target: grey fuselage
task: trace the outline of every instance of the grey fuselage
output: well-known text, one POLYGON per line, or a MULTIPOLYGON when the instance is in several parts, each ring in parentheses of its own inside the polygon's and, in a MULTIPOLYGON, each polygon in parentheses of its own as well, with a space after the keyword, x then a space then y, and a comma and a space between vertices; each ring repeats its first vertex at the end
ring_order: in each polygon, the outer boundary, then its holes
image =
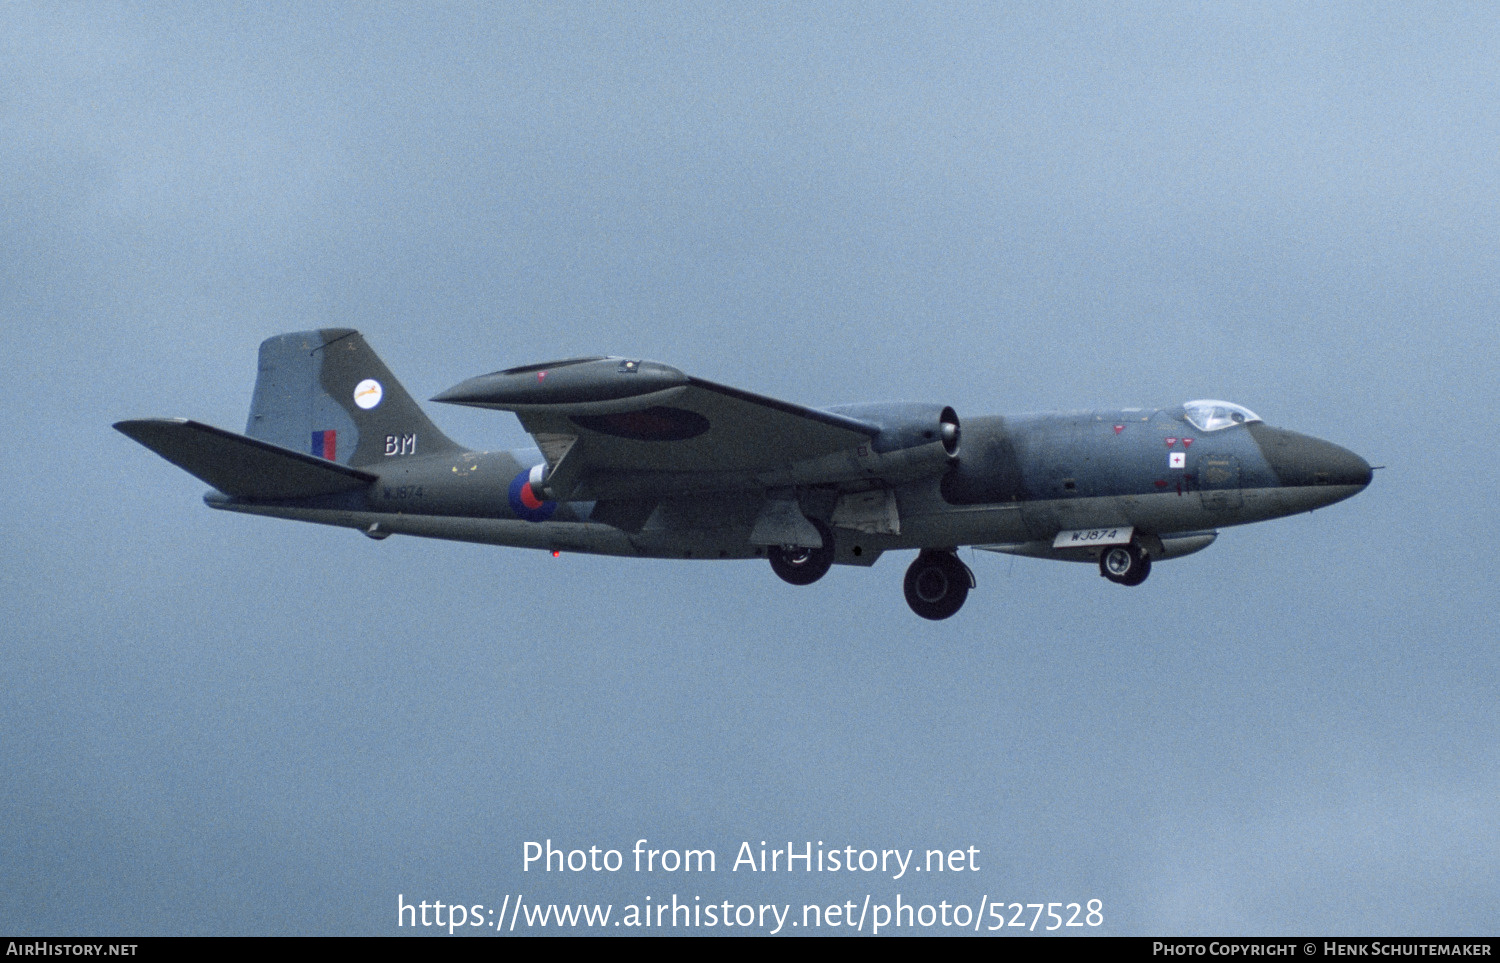
MULTIPOLYGON (((1361 457, 1337 445, 1254 421, 1203 432, 1177 408, 980 417, 965 420, 959 457, 938 474, 886 488, 880 495, 894 503, 876 525, 864 518, 848 524, 842 501, 860 492, 808 486, 793 493, 806 517, 831 521, 838 563, 869 565, 884 551, 975 545, 1018 554, 1087 562, 1098 555, 1052 548, 1058 532, 1114 526, 1130 526, 1163 559, 1208 545, 1216 529, 1313 510, 1352 496, 1369 484, 1372 469, 1361 457)), ((359 466, 379 479, 364 490, 293 500, 249 500, 212 492, 205 499, 214 508, 357 528, 374 537, 403 534, 560 551, 663 558, 757 558, 767 553, 749 537, 767 497, 763 490, 715 490, 689 475, 658 479, 654 493, 625 502, 517 503, 517 480, 543 459, 536 449, 493 452, 446 451, 429 455, 396 447, 388 457, 359 466)))

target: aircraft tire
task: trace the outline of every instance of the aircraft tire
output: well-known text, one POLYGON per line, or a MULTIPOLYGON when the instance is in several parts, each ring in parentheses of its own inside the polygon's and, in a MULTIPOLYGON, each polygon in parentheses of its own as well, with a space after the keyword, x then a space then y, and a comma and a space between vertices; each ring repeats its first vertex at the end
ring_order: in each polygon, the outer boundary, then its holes
POLYGON ((907 602, 917 615, 930 620, 941 620, 951 617, 962 607, 973 584, 973 574, 953 552, 923 550, 907 570, 904 581, 904 589, 907 602))
POLYGON ((1127 545, 1114 546, 1104 549, 1100 556, 1099 562, 1101 574, 1110 581, 1127 586, 1136 586, 1145 581, 1151 571, 1151 559, 1133 542, 1127 545))
POLYGON ((779 546, 768 547, 767 555, 773 570, 782 580, 794 585, 808 585, 814 583, 826 574, 833 563, 835 552, 832 533, 824 523, 815 519, 809 519, 821 536, 823 544, 820 548, 813 549, 798 547, 787 548, 779 546))

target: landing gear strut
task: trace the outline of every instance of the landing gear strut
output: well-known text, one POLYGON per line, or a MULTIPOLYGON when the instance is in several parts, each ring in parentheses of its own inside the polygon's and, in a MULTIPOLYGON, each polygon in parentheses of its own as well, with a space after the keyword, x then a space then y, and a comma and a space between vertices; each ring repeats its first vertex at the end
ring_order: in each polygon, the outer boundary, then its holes
POLYGON ((1118 545, 1105 548, 1101 553, 1099 561, 1101 574, 1110 581, 1127 586, 1135 586, 1144 582, 1151 570, 1150 557, 1143 552, 1137 543, 1133 542, 1127 545, 1118 545))
POLYGON ((954 615, 963 605, 970 589, 975 584, 972 572, 953 552, 941 550, 923 550, 907 570, 904 582, 906 600, 916 614, 930 620, 942 620, 954 615))
POLYGON ((768 548, 767 555, 774 572, 785 581, 794 585, 810 585, 827 573, 834 560, 835 552, 832 533, 824 523, 816 519, 808 519, 817 530, 823 542, 820 548, 811 548, 796 546, 772 546, 768 548))

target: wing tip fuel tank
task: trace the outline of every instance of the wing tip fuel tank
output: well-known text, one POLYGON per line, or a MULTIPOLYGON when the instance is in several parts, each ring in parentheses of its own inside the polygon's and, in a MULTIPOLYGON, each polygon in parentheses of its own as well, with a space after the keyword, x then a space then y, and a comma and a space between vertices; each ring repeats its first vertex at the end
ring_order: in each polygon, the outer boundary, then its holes
POLYGON ((468 379, 432 397, 435 402, 499 409, 616 401, 651 395, 688 384, 688 376, 676 368, 656 362, 607 357, 564 360, 547 365, 505 370, 468 379))

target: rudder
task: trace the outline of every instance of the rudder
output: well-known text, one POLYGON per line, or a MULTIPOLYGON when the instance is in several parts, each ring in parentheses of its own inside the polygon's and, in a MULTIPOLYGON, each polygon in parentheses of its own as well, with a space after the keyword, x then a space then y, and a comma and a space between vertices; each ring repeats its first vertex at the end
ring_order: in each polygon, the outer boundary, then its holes
POLYGON ((425 455, 465 451, 435 426, 356 330, 341 327, 283 334, 265 340, 260 346, 258 372, 246 432, 247 436, 350 466, 368 465, 391 456, 425 455))

